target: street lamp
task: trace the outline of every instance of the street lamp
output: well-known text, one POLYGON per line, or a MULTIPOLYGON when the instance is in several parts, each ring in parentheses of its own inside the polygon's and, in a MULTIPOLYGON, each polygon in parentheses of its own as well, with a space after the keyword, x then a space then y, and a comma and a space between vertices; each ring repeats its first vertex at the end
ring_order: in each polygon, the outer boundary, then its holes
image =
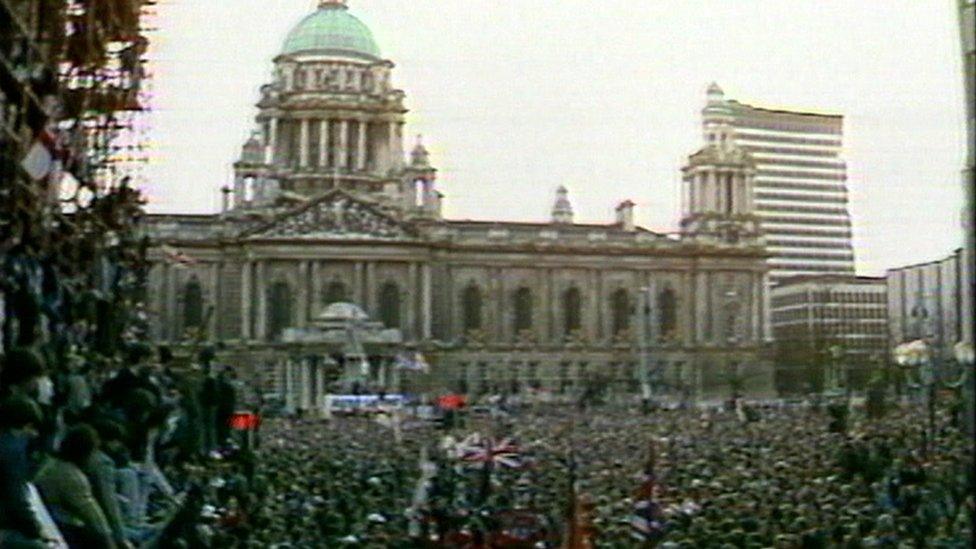
POLYGON ((919 382, 917 386, 922 396, 919 400, 926 400, 928 412, 928 427, 926 435, 924 448, 927 452, 931 440, 935 437, 935 381, 932 363, 930 346, 922 338, 901 345, 895 349, 896 360, 900 366, 911 368, 917 372, 919 382))
POLYGON ((973 369, 974 363, 974 349, 972 343, 967 341, 960 341, 954 347, 954 354, 957 361, 963 370, 963 386, 964 396, 966 429, 970 437, 976 436, 976 429, 974 429, 974 391, 974 373, 973 369))

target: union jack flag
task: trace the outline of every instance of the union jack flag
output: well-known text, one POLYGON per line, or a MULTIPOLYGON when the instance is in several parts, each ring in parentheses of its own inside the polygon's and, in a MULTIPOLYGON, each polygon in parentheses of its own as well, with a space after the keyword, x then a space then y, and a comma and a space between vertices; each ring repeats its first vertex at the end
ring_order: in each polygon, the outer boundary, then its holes
POLYGON ((469 436, 458 444, 458 455, 460 460, 470 463, 490 463, 510 468, 519 468, 524 466, 519 448, 510 438, 496 439, 489 437, 483 437, 476 433, 469 436))

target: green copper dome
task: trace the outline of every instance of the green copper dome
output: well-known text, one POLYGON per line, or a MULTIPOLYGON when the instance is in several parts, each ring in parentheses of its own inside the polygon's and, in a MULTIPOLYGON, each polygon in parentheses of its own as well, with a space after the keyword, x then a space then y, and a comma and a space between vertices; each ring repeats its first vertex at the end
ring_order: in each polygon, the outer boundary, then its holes
POLYGON ((336 0, 327 0, 322 2, 316 11, 303 19, 288 35, 285 41, 282 53, 287 54, 316 51, 336 53, 365 58, 372 60, 380 58, 380 51, 369 28, 353 15, 349 14, 344 3, 336 0))

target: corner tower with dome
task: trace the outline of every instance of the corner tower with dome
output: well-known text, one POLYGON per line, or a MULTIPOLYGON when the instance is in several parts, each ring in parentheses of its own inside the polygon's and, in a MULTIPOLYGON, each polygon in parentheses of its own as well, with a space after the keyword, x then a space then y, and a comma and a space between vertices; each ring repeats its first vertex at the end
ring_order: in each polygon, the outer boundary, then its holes
POLYGON ((756 397, 773 393, 765 299, 766 251, 752 212, 752 167, 748 155, 722 140, 718 126, 684 169, 688 200, 679 231, 668 234, 635 223, 635 203, 658 203, 654 195, 635 201, 626 196, 611 196, 612 219, 591 223, 577 221, 571 199, 572 181, 540 181, 556 191, 552 204, 539 204, 540 221, 449 219, 442 214, 436 171, 420 138, 404 151, 405 94, 392 84, 393 62, 385 60, 368 27, 342 1, 325 0, 289 32, 274 60, 273 80, 262 87, 253 130, 234 165, 234 182, 225 186, 222 211, 206 215, 151 215, 146 223, 152 241, 148 312, 155 339, 190 353, 199 335, 223 346, 222 357, 263 390, 280 393, 291 408, 312 408, 329 389, 327 364, 348 364, 376 383, 392 384, 396 354, 422 354, 430 365, 429 373, 403 372, 401 390, 464 391, 472 395, 539 388, 571 399, 589 384, 600 383, 624 399, 640 393, 644 382, 665 399, 726 399, 734 389, 756 397), (338 310, 357 310, 355 325, 376 328, 374 340, 321 329, 322 316, 338 310))

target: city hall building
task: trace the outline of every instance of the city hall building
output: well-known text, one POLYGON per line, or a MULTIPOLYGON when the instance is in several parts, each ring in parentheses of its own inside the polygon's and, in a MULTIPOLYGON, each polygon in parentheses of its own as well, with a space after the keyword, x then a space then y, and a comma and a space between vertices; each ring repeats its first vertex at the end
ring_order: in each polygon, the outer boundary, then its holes
POLYGON ((224 209, 213 215, 151 215, 146 224, 153 241, 149 312, 156 339, 178 345, 202 330, 211 340, 225 343, 224 360, 258 376, 268 389, 287 394, 298 408, 316 402, 327 389, 321 364, 357 353, 365 356, 364 374, 388 380, 390 362, 397 354, 420 352, 431 366, 428 374, 410 372, 414 382, 441 389, 471 391, 534 387, 569 393, 588 377, 601 376, 619 391, 638 391, 643 351, 655 391, 724 397, 736 383, 749 395, 772 392, 772 369, 764 351, 768 336, 767 255, 755 210, 753 184, 757 169, 750 155, 733 142, 731 125, 720 118, 705 124, 705 145, 689 157, 683 173, 681 234, 663 234, 635 225, 632 201, 623 200, 607 223, 575 223, 568 190, 556 186, 551 218, 537 222, 479 221, 444 218, 436 171, 420 141, 404 150, 405 93, 392 85, 393 62, 384 59, 368 28, 339 0, 325 0, 287 35, 271 81, 262 87, 253 133, 234 166, 235 185, 224 189, 224 209))

